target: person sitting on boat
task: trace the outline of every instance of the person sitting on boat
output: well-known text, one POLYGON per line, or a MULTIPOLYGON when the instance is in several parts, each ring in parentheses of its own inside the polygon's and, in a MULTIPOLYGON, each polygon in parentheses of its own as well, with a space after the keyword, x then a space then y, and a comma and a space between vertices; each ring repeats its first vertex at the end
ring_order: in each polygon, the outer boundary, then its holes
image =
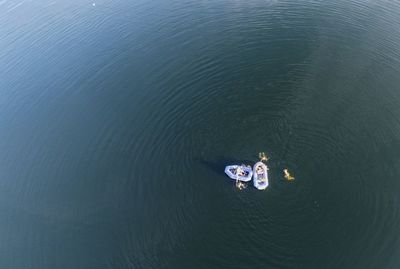
POLYGON ((245 176, 245 173, 241 167, 238 167, 236 171, 237 175, 240 176, 245 176))
POLYGON ((259 166, 257 168, 257 172, 256 170, 257 174, 262 174, 263 173, 263 169, 259 166))

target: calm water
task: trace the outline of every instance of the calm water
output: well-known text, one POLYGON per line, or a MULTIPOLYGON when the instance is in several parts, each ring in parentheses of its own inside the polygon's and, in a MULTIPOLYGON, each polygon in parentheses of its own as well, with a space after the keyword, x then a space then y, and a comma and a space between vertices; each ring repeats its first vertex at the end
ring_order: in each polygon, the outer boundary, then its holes
POLYGON ((95 1, 21 1, 1 0, 0 8, 0 268, 24 269, 33 268, 158 268, 217 268, 400 268, 400 4, 395 1, 252 1, 177 1, 95 1), (222 171, 226 164, 242 161, 254 163, 260 150, 270 155, 270 186, 264 193, 251 188, 239 192, 222 171), (291 183, 283 180, 282 171, 287 166, 297 178, 291 183))

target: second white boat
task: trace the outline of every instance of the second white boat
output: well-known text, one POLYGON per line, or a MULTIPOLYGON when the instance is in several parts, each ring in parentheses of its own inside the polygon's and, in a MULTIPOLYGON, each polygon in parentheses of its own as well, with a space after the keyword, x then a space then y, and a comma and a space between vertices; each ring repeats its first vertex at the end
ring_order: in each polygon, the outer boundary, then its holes
POLYGON ((253 181, 254 187, 255 187, 260 190, 263 190, 267 188, 269 183, 268 182, 268 167, 264 163, 260 161, 255 164, 253 168, 253 181))

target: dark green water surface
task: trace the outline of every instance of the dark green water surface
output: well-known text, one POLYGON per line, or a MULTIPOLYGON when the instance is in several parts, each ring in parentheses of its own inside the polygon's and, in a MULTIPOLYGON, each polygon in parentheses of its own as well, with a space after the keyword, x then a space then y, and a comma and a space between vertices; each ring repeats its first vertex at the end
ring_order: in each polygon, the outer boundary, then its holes
POLYGON ((383 268, 400 269, 400 4, 396 1, 281 1, 243 0, 99 1, 58 1, 0 0, 0 269, 114 268, 155 269, 292 268, 383 268), (264 193, 251 187, 239 192, 223 171, 225 165, 240 161, 255 162, 259 151, 266 151, 270 157, 270 185, 264 193), (296 178, 294 182, 284 181, 282 171, 287 166, 296 178))

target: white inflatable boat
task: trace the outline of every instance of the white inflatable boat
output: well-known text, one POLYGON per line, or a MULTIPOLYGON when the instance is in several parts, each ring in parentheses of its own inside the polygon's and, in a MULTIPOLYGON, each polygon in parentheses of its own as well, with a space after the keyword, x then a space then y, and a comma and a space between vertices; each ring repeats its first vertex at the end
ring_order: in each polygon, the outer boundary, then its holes
POLYGON ((251 181, 253 174, 253 172, 251 168, 244 165, 230 165, 225 167, 225 172, 231 179, 238 180, 245 182, 251 181))
POLYGON ((254 178, 253 183, 256 188, 260 190, 263 190, 267 188, 268 186, 268 167, 262 162, 258 162, 254 165, 253 172, 254 178))

